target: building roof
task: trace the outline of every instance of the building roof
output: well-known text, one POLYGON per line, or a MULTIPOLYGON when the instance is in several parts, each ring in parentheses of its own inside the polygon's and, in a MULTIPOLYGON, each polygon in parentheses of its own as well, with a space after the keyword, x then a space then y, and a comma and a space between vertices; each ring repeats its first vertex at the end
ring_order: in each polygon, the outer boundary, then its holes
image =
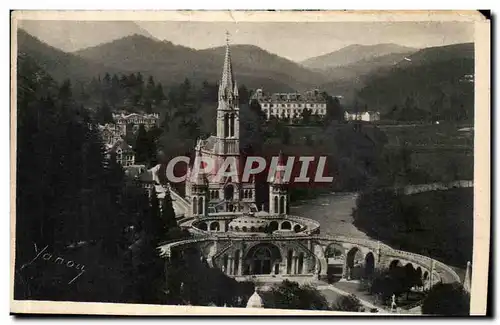
POLYGON ((248 215, 244 215, 242 216, 234 219, 229 223, 229 227, 234 227, 232 228, 238 227, 239 230, 243 230, 243 226, 244 227, 249 231, 252 226, 256 229, 261 227, 265 227, 268 225, 269 221, 265 219, 258 218, 248 215))
POLYGON ((252 295, 249 299, 247 303, 246 308, 264 308, 264 303, 262 298, 259 294, 256 289, 252 295))
POLYGON ((123 139, 119 139, 109 150, 109 152, 114 153, 116 153, 117 150, 120 149, 124 152, 134 151, 133 150, 133 148, 127 143, 125 139, 121 138, 123 139))
POLYGON ((217 140, 216 136, 212 136, 214 135, 210 136, 207 139, 203 140, 202 141, 202 146, 203 150, 209 151, 213 151, 215 149, 215 145, 217 140))

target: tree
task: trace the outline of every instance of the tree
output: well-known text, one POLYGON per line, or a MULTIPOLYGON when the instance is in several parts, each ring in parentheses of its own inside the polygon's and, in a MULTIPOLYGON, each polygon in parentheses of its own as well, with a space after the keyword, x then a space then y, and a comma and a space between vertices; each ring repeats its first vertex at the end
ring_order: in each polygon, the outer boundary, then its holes
POLYGON ((304 125, 308 125, 310 122, 312 113, 311 109, 305 108, 304 108, 301 115, 302 115, 302 122, 304 125))
POLYGON ((285 280, 279 284, 274 285, 271 289, 269 296, 271 301, 267 302, 266 307, 285 309, 318 310, 328 310, 329 308, 326 298, 314 287, 307 285, 300 286, 297 282, 293 282, 288 280, 285 280))
POLYGON ((337 311, 342 311, 359 312, 364 310, 360 301, 354 294, 349 294, 351 295, 344 296, 344 295, 339 297, 332 305, 331 309, 337 311))
POLYGON ((136 140, 134 148, 135 152, 135 161, 138 163, 146 163, 150 160, 148 158, 149 144, 149 138, 143 124, 140 124, 138 130, 136 138, 136 140))
POLYGON ((470 314, 470 295, 465 291, 460 283, 438 283, 432 287, 423 302, 422 309, 423 314, 450 316, 466 316, 470 314))
POLYGON ((164 228, 166 232, 175 231, 178 226, 174 209, 172 203, 171 195, 169 190, 165 190, 165 196, 162 203, 162 223, 164 224, 164 228))
POLYGON ((290 136, 291 138, 290 132, 288 127, 284 127, 281 136, 281 141, 283 145, 288 145, 290 142, 290 136))

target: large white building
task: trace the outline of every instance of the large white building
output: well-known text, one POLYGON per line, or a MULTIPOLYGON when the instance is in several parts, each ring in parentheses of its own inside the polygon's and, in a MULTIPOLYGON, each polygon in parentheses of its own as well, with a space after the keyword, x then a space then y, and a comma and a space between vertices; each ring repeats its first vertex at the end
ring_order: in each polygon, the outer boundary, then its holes
POLYGON ((148 130, 154 127, 157 127, 159 123, 159 116, 157 113, 149 114, 130 113, 124 112, 118 113, 113 113, 113 117, 114 123, 123 135, 127 132, 127 125, 132 127, 132 131, 136 132, 141 124, 144 125, 145 129, 148 130))
POLYGON ((308 109, 312 115, 323 117, 326 115, 326 99, 322 93, 318 90, 314 90, 308 91, 303 94, 297 93, 274 93, 270 95, 265 94, 262 89, 258 89, 252 97, 252 99, 256 99, 259 103, 268 120, 273 116, 279 119, 290 119, 301 118, 304 110, 308 109))
POLYGON ((344 115, 344 119, 347 121, 353 121, 353 120, 370 122, 379 121, 380 119, 380 112, 371 111, 355 112, 351 112, 345 111, 344 115))

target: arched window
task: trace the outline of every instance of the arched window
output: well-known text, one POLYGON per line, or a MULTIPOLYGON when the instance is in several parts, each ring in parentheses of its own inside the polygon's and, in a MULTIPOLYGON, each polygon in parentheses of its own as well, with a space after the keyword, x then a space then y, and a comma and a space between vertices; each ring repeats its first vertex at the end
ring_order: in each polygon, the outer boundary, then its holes
POLYGON ((223 119, 224 127, 224 135, 225 137, 229 136, 229 114, 225 114, 223 119))
POLYGON ((250 232, 255 232, 255 227, 252 226, 250 229, 250 232))
POLYGON ((298 260, 297 272, 298 274, 302 274, 303 272, 304 253, 302 251, 299 255, 298 260))
POLYGON ((230 114, 230 119, 229 132, 229 136, 232 137, 234 136, 235 117, 235 115, 234 114, 230 114))
POLYGON ((224 198, 227 200, 232 200, 234 196, 234 189, 233 185, 229 184, 224 188, 224 198))
POLYGON ((243 232, 247 232, 247 227, 245 226, 243 226, 242 229, 243 232))
POLYGON ((287 256, 287 274, 291 274, 292 269, 293 257, 293 251, 291 250, 289 250, 287 256))
POLYGON ((281 225, 281 229, 286 230, 290 230, 291 228, 291 223, 288 221, 284 221, 281 225))
POLYGON ((284 213, 286 212, 285 209, 285 199, 282 195, 280 198, 280 210, 279 208, 280 213, 284 213))
POLYGON ((201 196, 198 200, 198 214, 204 214, 204 198, 202 197, 201 196))
POLYGON ((295 225, 293 229, 295 230, 293 231, 297 233, 300 232, 301 226, 297 224, 298 225, 295 225))
POLYGON ((198 206, 197 203, 198 205, 197 201, 197 197, 194 197, 193 200, 192 204, 193 214, 195 214, 196 216, 197 212, 197 208, 198 206))
POLYGON ((274 213, 279 213, 278 208, 279 208, 278 197, 276 196, 274 196, 274 213))
POLYGON ((249 190, 249 195, 247 196, 251 199, 253 196, 253 191, 251 190, 249 190))

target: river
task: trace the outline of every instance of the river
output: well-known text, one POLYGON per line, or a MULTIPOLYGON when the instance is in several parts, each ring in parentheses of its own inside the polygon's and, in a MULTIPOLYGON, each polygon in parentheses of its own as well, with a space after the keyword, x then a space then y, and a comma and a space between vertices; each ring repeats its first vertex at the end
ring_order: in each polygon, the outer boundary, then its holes
POLYGON ((369 238, 365 233, 356 228, 353 224, 352 210, 356 205, 356 193, 331 193, 312 199, 295 202, 290 208, 291 215, 303 216, 318 221, 320 224, 321 233, 327 235, 339 235, 360 238, 369 238))

